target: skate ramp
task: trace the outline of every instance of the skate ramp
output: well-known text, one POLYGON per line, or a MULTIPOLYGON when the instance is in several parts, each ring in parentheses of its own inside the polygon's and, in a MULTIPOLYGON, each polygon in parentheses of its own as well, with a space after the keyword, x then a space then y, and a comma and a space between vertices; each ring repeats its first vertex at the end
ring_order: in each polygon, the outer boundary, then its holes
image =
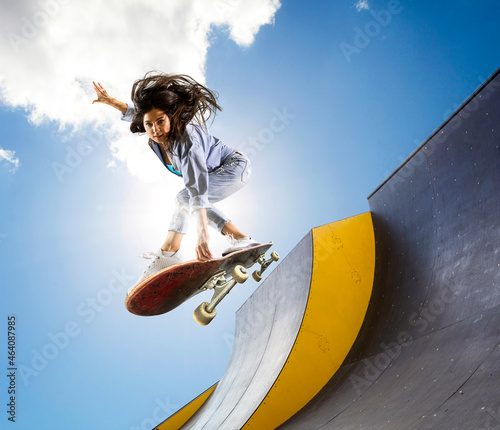
MULTIPOLYGON (((237 314, 235 339, 232 356, 226 373, 206 401, 196 411, 185 416, 183 429, 233 429, 242 428, 279 429, 486 429, 500 428, 500 153, 500 78, 498 70, 386 181, 369 197, 370 213, 325 226, 321 234, 328 239, 316 239, 314 228, 274 271, 237 314), (316 301, 323 304, 322 311, 308 305, 316 291, 321 291, 316 301), (314 278, 316 267, 330 268, 327 276, 314 278), (301 339, 309 339, 310 343, 293 358, 301 339), (350 225, 346 235, 334 233, 343 224, 350 225), (373 281, 370 273, 373 260, 375 267, 373 281), (312 325, 303 324, 311 317, 312 325), (343 274, 333 283, 340 270, 343 274), (356 325, 361 317, 361 329, 356 325)), ((156 428, 166 430, 169 424, 176 414, 156 428)))

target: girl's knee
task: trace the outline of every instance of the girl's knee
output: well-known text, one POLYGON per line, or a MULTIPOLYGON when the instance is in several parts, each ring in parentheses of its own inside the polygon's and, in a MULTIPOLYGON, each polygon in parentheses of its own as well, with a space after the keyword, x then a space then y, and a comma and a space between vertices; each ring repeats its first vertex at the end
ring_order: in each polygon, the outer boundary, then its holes
POLYGON ((175 201, 177 205, 178 206, 182 208, 189 208, 189 196, 188 194, 181 191, 176 196, 175 201))

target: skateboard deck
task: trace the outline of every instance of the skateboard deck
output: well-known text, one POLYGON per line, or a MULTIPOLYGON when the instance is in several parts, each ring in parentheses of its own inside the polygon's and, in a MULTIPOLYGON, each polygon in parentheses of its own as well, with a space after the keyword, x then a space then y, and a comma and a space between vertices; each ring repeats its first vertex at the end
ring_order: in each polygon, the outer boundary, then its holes
MULTIPOLYGON (((214 289, 214 296, 211 303, 210 313, 236 282, 244 282, 248 276, 245 270, 257 263, 261 263, 261 270, 254 271, 254 279, 260 280, 261 274, 269 265, 272 261, 276 261, 280 257, 274 252, 269 260, 265 261, 265 254, 274 243, 267 243, 231 253, 227 256, 206 261, 195 260, 181 263, 164 269, 152 275, 144 280, 131 291, 126 298, 125 303, 126 308, 132 313, 141 316, 152 316, 167 313, 197 294, 208 289, 214 289)), ((195 310, 195 320, 203 325, 209 322, 203 323, 197 319, 195 310)))

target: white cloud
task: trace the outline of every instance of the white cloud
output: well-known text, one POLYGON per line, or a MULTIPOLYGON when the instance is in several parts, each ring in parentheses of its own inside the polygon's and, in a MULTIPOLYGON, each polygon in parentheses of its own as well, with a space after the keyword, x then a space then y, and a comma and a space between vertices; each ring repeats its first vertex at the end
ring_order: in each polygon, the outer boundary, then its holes
POLYGON ((362 11, 363 10, 369 10, 370 6, 369 8, 368 0, 358 0, 355 4, 355 6, 358 12, 362 11))
POLYGON ((20 163, 19 159, 15 157, 15 151, 10 150, 6 150, 2 148, 0 148, 0 162, 6 161, 7 162, 11 165, 9 170, 11 173, 15 173, 19 167, 20 163))
MULTIPOLYGON (((207 50, 209 46, 211 29, 217 27, 227 28, 229 37, 241 46, 250 46, 262 25, 272 23, 280 4, 279 0, 134 0, 85 1, 55 0, 18 0, 0 5, 0 26, 4 37, 0 38, 2 61, 0 65, 0 100, 5 105, 24 108, 30 121, 35 124, 54 122, 63 130, 78 129, 89 124, 104 126, 112 137, 110 144, 115 158, 126 163, 130 171, 141 177, 144 170, 144 158, 138 155, 138 141, 130 138, 125 127, 118 120, 119 114, 109 107, 91 103, 95 95, 91 82, 96 79, 115 97, 127 102, 132 83, 150 70, 186 73, 203 82, 207 50)), ((148 155, 146 164, 157 161, 148 155)))

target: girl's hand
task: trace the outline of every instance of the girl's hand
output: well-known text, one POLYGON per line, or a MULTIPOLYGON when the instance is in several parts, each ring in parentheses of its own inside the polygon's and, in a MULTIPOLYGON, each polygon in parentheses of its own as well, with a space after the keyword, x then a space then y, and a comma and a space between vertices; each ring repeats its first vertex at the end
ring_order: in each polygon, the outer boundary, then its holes
POLYGON ((106 104, 112 104, 112 99, 104 88, 100 83, 93 82, 94 89, 96 93, 97 97, 92 103, 98 102, 106 104))
POLYGON ((93 82, 94 89, 97 95, 97 99, 93 100, 92 105, 96 102, 102 103, 111 106, 120 111, 124 114, 126 114, 128 108, 127 104, 116 99, 110 96, 104 88, 100 83, 93 82))
POLYGON ((198 235, 198 241, 196 247, 196 254, 198 259, 204 261, 209 260, 213 258, 212 254, 209 248, 209 237, 208 232, 202 233, 201 231, 198 235))
POLYGON ((194 212, 196 220, 198 235, 198 241, 195 249, 196 253, 198 259, 204 261, 209 260, 213 258, 212 254, 209 248, 209 236, 207 224, 207 218, 206 209, 199 209, 194 212))

